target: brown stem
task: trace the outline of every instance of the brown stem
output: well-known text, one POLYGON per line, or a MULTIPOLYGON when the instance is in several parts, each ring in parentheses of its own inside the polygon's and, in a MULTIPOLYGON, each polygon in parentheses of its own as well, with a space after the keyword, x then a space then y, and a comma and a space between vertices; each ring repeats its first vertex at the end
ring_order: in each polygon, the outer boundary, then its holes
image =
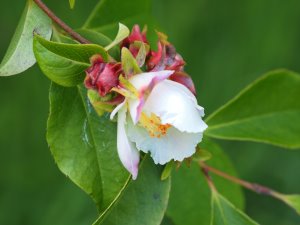
POLYGON ((242 186, 259 194, 268 195, 277 198, 279 193, 269 188, 255 183, 251 183, 237 178, 230 175, 207 165, 203 162, 199 162, 200 166, 206 171, 209 171, 228 180, 229 180, 242 186))
POLYGON ((48 17, 52 19, 52 21, 56 23, 57 24, 72 37, 76 40, 83 44, 87 44, 92 43, 80 35, 76 32, 59 18, 40 0, 34 0, 34 1, 39 7, 40 8, 48 15, 48 17))
POLYGON ((201 167, 201 169, 204 175, 209 186, 211 190, 216 190, 216 188, 208 172, 209 172, 205 167, 201 167))

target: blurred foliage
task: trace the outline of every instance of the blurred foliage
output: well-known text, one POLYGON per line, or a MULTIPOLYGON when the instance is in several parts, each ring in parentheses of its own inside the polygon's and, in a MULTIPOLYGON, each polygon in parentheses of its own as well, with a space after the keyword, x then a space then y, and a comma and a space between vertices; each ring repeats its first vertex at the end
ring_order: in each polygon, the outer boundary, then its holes
MULTIPOLYGON (((230 0, 226 1, 216 0, 154 0, 155 6, 153 10, 157 20, 172 42, 188 63, 187 70, 193 77, 197 87, 199 104, 205 107, 207 115, 231 98, 248 83, 267 71, 279 68, 287 68, 300 73, 299 53, 300 45, 299 11, 300 4, 299 0, 248 0, 244 1, 230 0)), ((22 75, 0 79, 0 153, 0 224, 21 225, 66 225, 70 224, 75 225, 90 224, 96 217, 96 211, 91 200, 59 172, 50 154, 45 138, 46 121, 48 113, 48 96, 49 82, 35 66, 22 75)), ((300 172, 299 168, 300 152, 283 150, 276 147, 253 143, 229 142, 220 142, 232 158, 242 178, 273 187, 279 191, 287 193, 296 193, 300 191, 300 172)), ((251 217, 262 224, 291 225, 300 224, 300 219, 295 212, 276 200, 245 191, 247 199, 246 210, 251 217)), ((23 9, 25 1, 12 0, 1 2, 0 25, 1 36, 0 55, 2 59, 23 9)), ((47 0, 46 3, 64 20, 73 27, 81 27, 97 0, 89 0, 88 4, 82 0, 77 1, 74 10, 69 9, 68 1, 47 0)))

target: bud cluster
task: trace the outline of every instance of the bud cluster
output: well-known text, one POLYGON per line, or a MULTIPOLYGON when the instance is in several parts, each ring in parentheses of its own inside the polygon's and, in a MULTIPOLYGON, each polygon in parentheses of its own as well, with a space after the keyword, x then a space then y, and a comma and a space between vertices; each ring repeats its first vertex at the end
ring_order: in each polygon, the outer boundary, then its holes
MULTIPOLYGON (((193 82, 189 75, 184 72, 184 68, 185 62, 179 53, 177 53, 175 47, 167 41, 167 36, 159 32, 157 32, 159 39, 157 45, 157 51, 151 50, 146 36, 147 30, 145 27, 141 32, 139 25, 135 25, 132 30, 131 34, 121 42, 120 46, 120 50, 123 48, 127 48, 136 60, 139 67, 143 67, 146 72, 155 72, 163 70, 171 70, 175 72, 168 78, 187 87, 192 93, 196 94, 193 82), (144 51, 140 51, 143 46, 144 51)), ((89 89, 92 89, 98 92, 99 96, 104 97, 110 93, 113 88, 121 85, 119 80, 120 76, 125 76, 124 70, 122 67, 122 63, 113 61, 106 63, 100 55, 94 55, 91 59, 91 66, 86 71, 85 87, 89 89)), ((118 94, 108 101, 117 104, 120 102, 113 99, 121 99, 118 94)))

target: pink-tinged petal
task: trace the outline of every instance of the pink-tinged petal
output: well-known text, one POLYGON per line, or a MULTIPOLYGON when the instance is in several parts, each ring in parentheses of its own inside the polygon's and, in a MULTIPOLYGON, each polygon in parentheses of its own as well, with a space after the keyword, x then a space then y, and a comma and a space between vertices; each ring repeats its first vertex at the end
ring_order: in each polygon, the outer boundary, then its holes
POLYGON ((176 72, 170 76, 169 79, 176 82, 181 84, 188 88, 195 96, 196 94, 196 90, 193 82, 191 77, 187 74, 183 72, 176 72))
POLYGON ((147 89, 150 84, 152 85, 154 81, 153 80, 153 79, 157 81, 166 79, 171 75, 175 72, 174 71, 168 70, 162 70, 164 71, 152 72, 142 73, 131 77, 129 80, 130 83, 139 91, 147 89))
POLYGON ((176 82, 169 80, 165 80, 155 86, 150 94, 147 99, 144 106, 143 111, 149 115, 153 113, 158 116, 161 120, 162 124, 170 124, 179 130, 183 132, 194 133, 203 132, 207 127, 207 126, 201 117, 204 116, 204 109, 198 105, 195 96, 184 86, 176 82))
POLYGON ((139 94, 139 98, 137 99, 129 99, 129 108, 130 114, 135 125, 138 121, 148 94, 151 93, 152 89, 160 82, 168 78, 173 72, 174 71, 164 70, 166 71, 152 72, 139 74, 129 79, 130 83, 138 90, 139 94))
POLYGON ((121 161, 125 168, 131 173, 132 177, 132 179, 136 180, 138 173, 138 167, 140 158, 139 156, 139 152, 132 142, 128 140, 125 127, 126 123, 126 107, 123 107, 119 110, 118 115, 118 119, 117 144, 118 154, 121 161))

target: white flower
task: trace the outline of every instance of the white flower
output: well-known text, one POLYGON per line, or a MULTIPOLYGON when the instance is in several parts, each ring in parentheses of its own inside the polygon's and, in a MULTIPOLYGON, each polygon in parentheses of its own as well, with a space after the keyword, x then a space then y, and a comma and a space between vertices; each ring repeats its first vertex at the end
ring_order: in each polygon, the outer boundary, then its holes
POLYGON ((204 109, 198 105, 195 96, 183 85, 167 79, 174 71, 164 71, 143 73, 134 76, 129 79, 128 89, 120 90, 126 97, 124 102, 117 106, 111 114, 111 119, 118 112, 118 127, 117 144, 119 157, 125 167, 132 175, 133 179, 136 179, 138 173, 139 155, 139 150, 146 153, 150 152, 151 156, 156 164, 164 164, 172 160, 181 161, 186 158, 192 156, 195 152, 196 145, 202 140, 203 133, 207 126, 202 119, 204 115, 204 109))

